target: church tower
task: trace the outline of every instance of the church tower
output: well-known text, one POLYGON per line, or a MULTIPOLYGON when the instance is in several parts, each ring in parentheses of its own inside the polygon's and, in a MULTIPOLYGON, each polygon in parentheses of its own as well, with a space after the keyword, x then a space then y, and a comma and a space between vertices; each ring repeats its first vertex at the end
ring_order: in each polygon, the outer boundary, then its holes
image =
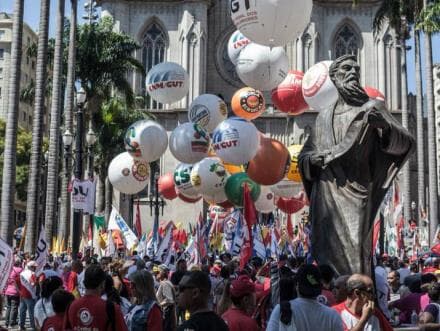
MULTIPOLYGON (((132 36, 141 46, 134 56, 143 63, 147 71, 156 64, 166 61, 177 62, 186 69, 190 78, 190 89, 186 98, 174 104, 165 106, 151 100, 145 93, 145 74, 131 73, 130 78, 136 94, 145 96, 145 109, 155 113, 158 120, 170 132, 179 124, 187 121, 186 109, 194 98, 201 94, 207 93, 222 95, 228 104, 235 91, 244 86, 236 74, 234 66, 229 59, 227 53, 227 44, 230 36, 236 29, 229 15, 229 0, 99 0, 103 16, 110 16, 115 20, 117 29, 132 36)), ((384 93, 389 109, 394 112, 399 112, 401 105, 401 77, 400 48, 394 31, 386 26, 375 36, 372 27, 375 14, 381 2, 380 0, 364 0, 354 8, 351 0, 314 0, 311 21, 302 34, 285 46, 289 58, 290 70, 300 70, 305 71, 317 62, 336 58, 345 54, 355 54, 361 67, 361 83, 365 86, 375 87, 384 93)), ((272 105, 268 103, 266 115, 254 121, 259 130, 282 142, 287 145, 303 143, 313 128, 316 112, 310 111, 296 117, 289 117, 273 109, 272 105)), ((175 209, 172 201, 165 209, 164 219, 172 219, 176 221, 194 221, 202 208, 201 203, 175 209)), ((161 173, 172 172, 178 163, 168 151, 161 159, 160 166, 161 173)), ((266 102, 271 103, 269 94, 266 102)))

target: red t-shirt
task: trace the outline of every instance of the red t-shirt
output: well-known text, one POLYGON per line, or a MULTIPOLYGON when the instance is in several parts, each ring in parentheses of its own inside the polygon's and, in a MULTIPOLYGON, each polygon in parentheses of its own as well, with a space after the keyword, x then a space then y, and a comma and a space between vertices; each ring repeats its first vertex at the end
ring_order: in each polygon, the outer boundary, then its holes
MULTIPOLYGON (((74 301, 69 308, 64 325, 64 330, 73 329, 77 331, 88 330, 95 328, 100 331, 111 330, 111 326, 108 322, 108 318, 106 308, 106 301, 97 296, 91 295, 85 295, 85 296, 74 301)), ((115 310, 115 314, 114 318, 115 324, 115 329, 119 331, 128 331, 119 305, 115 304, 114 306, 115 310)))
POLYGON ((222 316, 222 318, 226 323, 228 325, 229 331, 259 331, 260 329, 256 321, 239 309, 235 308, 229 308, 222 316))
POLYGON ((163 327, 163 324, 162 313, 159 306, 155 304, 151 309, 148 315, 147 322, 147 330, 149 330, 162 331, 163 327))
POLYGON ((54 316, 46 318, 42 326, 41 331, 64 331, 63 324, 64 326, 64 313, 59 313, 61 314, 57 314, 54 316))

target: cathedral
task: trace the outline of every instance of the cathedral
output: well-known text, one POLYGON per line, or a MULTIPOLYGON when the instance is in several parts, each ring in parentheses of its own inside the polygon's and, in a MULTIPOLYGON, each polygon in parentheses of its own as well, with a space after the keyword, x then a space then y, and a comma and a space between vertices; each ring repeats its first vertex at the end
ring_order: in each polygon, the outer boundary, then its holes
MULTIPOLYGON (((177 125, 188 121, 186 110, 194 98, 205 93, 220 95, 229 104, 234 92, 244 86, 236 74, 234 66, 229 59, 227 53, 227 44, 231 35, 236 29, 230 17, 230 0, 100 0, 98 2, 102 9, 102 16, 110 16, 115 20, 117 30, 130 35, 142 46, 134 55, 147 68, 145 73, 130 73, 129 78, 137 95, 144 96, 146 110, 151 111, 170 134, 177 125), (154 65, 165 61, 176 62, 186 69, 190 78, 190 86, 188 96, 173 105, 161 105, 150 99, 145 90, 145 75, 154 65)), ((315 63, 325 60, 331 60, 345 54, 355 54, 361 67, 361 83, 365 86, 373 86, 385 94, 388 107, 396 116, 400 118, 401 96, 401 51, 394 32, 385 25, 376 36, 372 30, 373 20, 381 1, 375 0, 365 0, 353 8, 351 0, 314 0, 311 19, 305 30, 285 47, 289 60, 290 70, 300 70, 304 72, 315 63)), ((313 129, 317 112, 310 110, 299 116, 289 116, 274 109, 269 93, 266 94, 267 110, 265 114, 254 122, 260 131, 282 142, 287 146, 294 144, 302 144, 313 129)), ((161 219, 186 223, 195 221, 203 208, 203 203, 187 204, 176 200, 167 202, 161 219)), ((133 202, 126 197, 116 194, 115 203, 126 218, 133 219, 133 202)), ((160 174, 173 172, 178 162, 168 151, 160 160, 160 174)), ((143 229, 151 229, 150 213, 144 205, 142 213, 143 229)))

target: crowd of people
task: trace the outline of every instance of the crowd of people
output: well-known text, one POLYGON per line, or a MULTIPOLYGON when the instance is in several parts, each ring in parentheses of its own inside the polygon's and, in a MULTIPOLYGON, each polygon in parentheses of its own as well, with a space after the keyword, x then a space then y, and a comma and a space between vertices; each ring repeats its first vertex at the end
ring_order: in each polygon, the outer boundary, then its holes
POLYGON ((393 326, 409 324, 416 325, 422 330, 440 330, 440 271, 437 259, 431 259, 429 266, 411 264, 405 259, 390 258, 386 256, 378 257, 373 277, 359 274, 336 276, 331 266, 310 264, 302 257, 279 256, 277 260, 264 261, 254 256, 242 270, 238 258, 227 253, 206 258, 203 264, 188 266, 184 256, 177 259, 175 264, 166 265, 134 252, 129 257, 119 258, 86 256, 73 260, 68 256, 50 257, 42 271, 33 259, 16 257, 3 294, 4 316, 3 326, 7 331, 15 328, 50 331, 64 330, 89 331, 149 330, 166 331, 227 331, 263 331, 312 331, 319 330, 332 331, 351 330, 386 331, 393 330, 393 326))

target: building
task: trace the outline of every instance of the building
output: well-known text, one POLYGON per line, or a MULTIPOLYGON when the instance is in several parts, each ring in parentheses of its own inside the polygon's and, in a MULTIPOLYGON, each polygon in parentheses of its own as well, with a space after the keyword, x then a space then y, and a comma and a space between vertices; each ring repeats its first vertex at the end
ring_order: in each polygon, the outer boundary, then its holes
MULTIPOLYGON (((5 121, 7 117, 8 105, 9 81, 10 60, 12 37, 12 27, 13 23, 12 14, 0 13, 0 117, 5 121)), ((20 88, 22 89, 35 80, 36 59, 31 58, 27 54, 27 50, 29 46, 38 42, 38 36, 25 22, 23 25, 23 48, 21 70, 20 88)), ((19 108, 18 125, 23 128, 28 130, 32 130, 33 106, 24 102, 20 102, 19 108)))
MULTIPOLYGON (((236 30, 229 15, 230 5, 228 0, 194 0, 190 1, 164 0, 160 1, 100 0, 103 16, 111 16, 115 21, 117 30, 130 35, 143 47, 134 54, 145 66, 148 71, 153 65, 165 61, 179 62, 188 72, 190 77, 190 90, 188 96, 181 101, 165 108, 147 99, 146 108, 155 112, 158 119, 170 133, 178 124, 187 121, 186 108, 196 96, 206 93, 221 94, 228 102, 236 90, 243 86, 236 73, 233 64, 229 61, 226 48, 230 35, 236 30)), ((401 93, 400 48, 394 31, 386 26, 378 35, 373 35, 372 25, 375 14, 381 2, 377 0, 366 0, 353 8, 351 0, 315 0, 310 23, 302 34, 285 46, 289 58, 290 68, 305 71, 314 64, 323 60, 333 59, 344 54, 356 54, 361 67, 361 81, 364 86, 375 86, 385 94, 390 110, 398 116, 401 105, 401 93)), ((309 111, 299 117, 290 117, 278 112, 269 104, 265 115, 254 122, 261 131, 281 141, 287 145, 303 143, 313 128, 316 112, 309 111)), ((202 209, 202 204, 191 205, 177 204, 173 201, 166 206, 163 219, 178 221, 194 221, 202 209)), ((130 74, 130 79, 137 94, 145 95, 145 74, 130 74)), ((177 162, 168 151, 162 158, 160 167, 162 174, 173 171, 177 162)), ((143 219, 151 215, 145 209, 142 213, 143 219)))

